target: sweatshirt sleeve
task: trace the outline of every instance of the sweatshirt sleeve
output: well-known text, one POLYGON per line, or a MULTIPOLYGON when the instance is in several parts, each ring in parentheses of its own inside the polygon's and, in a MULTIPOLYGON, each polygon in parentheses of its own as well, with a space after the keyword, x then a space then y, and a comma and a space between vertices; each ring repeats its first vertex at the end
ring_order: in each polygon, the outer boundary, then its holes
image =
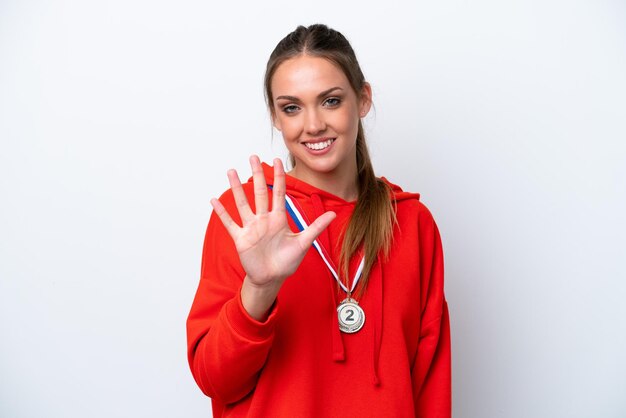
MULTIPOLYGON (((241 303, 240 291, 245 273, 241 265, 232 239, 215 213, 213 213, 209 222, 204 242, 200 282, 187 321, 188 359, 192 374, 201 390, 207 395, 223 404, 232 403, 238 401, 250 393, 255 386, 260 372, 267 358, 274 336, 274 330, 278 308, 275 302, 268 318, 263 322, 259 322, 248 315, 241 303)), ((227 193, 220 199, 235 221, 239 221, 231 194, 227 193)))
POLYGON ((418 220, 419 224, 419 241, 421 285, 421 316, 418 348, 412 371, 413 392, 415 404, 415 416, 419 418, 451 418, 451 353, 449 315, 443 287, 443 256, 441 240, 438 229, 430 214, 427 210, 418 220))

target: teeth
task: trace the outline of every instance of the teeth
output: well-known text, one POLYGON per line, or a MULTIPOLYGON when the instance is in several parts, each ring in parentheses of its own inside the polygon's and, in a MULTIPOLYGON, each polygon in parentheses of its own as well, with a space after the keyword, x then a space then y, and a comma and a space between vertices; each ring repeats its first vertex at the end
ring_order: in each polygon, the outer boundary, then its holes
POLYGON ((305 146, 310 149, 315 150, 322 150, 326 148, 331 145, 334 141, 334 139, 330 139, 328 140, 323 142, 315 143, 305 143, 305 146))

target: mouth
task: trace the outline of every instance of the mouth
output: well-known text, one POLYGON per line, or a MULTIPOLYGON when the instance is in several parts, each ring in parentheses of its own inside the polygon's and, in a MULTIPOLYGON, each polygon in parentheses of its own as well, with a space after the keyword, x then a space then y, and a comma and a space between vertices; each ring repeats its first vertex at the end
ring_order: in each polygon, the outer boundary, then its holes
POLYGON ((312 142, 305 142, 303 143, 307 148, 311 150, 318 151, 323 150, 329 147, 335 140, 335 138, 330 138, 322 141, 312 142))

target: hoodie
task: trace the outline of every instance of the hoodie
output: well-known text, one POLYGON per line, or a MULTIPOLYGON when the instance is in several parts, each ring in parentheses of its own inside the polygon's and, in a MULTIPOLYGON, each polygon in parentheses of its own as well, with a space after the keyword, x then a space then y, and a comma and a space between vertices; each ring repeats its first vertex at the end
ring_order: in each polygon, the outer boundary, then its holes
MULTIPOLYGON (((363 328, 354 334, 345 334, 339 331, 336 308, 346 296, 315 249, 311 248, 294 274, 285 281, 266 320, 261 322, 250 317, 242 306, 240 291, 245 274, 232 240, 217 216, 212 214, 205 237, 199 285, 187 320, 188 360, 193 375, 201 390, 211 398, 214 418, 239 417, 304 418, 332 417, 449 418, 451 414, 451 371, 449 317, 443 289, 443 256, 439 232, 430 212, 419 200, 419 194, 405 192, 389 182, 395 202, 397 219, 389 259, 375 262, 365 292, 358 302, 365 312, 366 319, 363 328)), ((342 234, 355 207, 355 202, 349 202, 287 175, 286 182, 287 192, 309 222, 330 209, 338 216, 318 238, 334 264, 338 266, 342 234)), ((221 195, 220 200, 236 222, 241 222, 230 190, 221 195)), ((253 183, 250 179, 243 187, 254 210, 253 183)), ((273 168, 263 164, 267 185, 273 185, 273 168)), ((359 260, 352 260, 350 274, 352 280, 359 260)), ((294 232, 299 231, 290 217, 288 222, 294 232)))

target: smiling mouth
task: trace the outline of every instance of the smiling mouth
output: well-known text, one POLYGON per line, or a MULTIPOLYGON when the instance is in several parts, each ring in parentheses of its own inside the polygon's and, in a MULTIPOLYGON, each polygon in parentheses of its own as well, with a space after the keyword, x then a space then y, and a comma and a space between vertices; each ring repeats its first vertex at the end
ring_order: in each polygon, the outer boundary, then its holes
POLYGON ((328 140, 320 142, 313 143, 305 142, 304 145, 308 148, 312 150, 322 150, 327 148, 336 140, 334 139, 328 139, 328 140))

